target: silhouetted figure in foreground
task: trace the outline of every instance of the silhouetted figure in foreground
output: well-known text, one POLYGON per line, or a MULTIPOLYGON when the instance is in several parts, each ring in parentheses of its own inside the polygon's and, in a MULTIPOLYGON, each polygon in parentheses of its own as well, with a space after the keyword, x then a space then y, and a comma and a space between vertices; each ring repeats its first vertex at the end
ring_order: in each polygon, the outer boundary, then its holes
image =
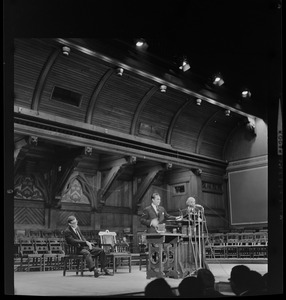
POLYGON ((200 286, 201 284, 203 288, 203 296, 206 297, 210 298, 217 297, 222 297, 226 296, 224 295, 215 289, 215 278, 213 274, 210 270, 206 269, 199 269, 197 272, 197 278, 200 282, 200 286))
POLYGON ((248 275, 250 271, 250 270, 247 266, 243 265, 237 265, 232 268, 230 277, 229 279, 232 291, 236 294, 234 295, 240 296, 247 292, 248 290, 248 275))
POLYGON ((248 291, 244 293, 244 296, 264 295, 267 293, 266 286, 263 278, 261 274, 258 272, 254 270, 251 270, 248 275, 248 291))
POLYGON ((232 268, 231 275, 229 279, 230 281, 231 287, 234 293, 238 296, 251 296, 266 295, 267 293, 266 285, 262 276, 259 272, 252 270, 250 270, 247 266, 243 265, 237 265, 232 268))
POLYGON ((171 287, 164 278, 156 278, 147 284, 145 288, 145 297, 150 298, 173 298, 176 296, 175 295, 172 291, 171 287))
POLYGON ((180 283, 178 287, 179 294, 180 298, 199 298, 203 297, 203 288, 202 284, 200 280, 193 276, 189 276, 191 277, 185 277, 180 283))

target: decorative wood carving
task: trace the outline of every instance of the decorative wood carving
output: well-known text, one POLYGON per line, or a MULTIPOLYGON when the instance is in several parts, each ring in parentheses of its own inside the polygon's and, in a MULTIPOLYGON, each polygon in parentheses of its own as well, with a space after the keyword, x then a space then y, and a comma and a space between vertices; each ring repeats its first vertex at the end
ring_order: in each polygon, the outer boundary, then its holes
POLYGON ((36 176, 32 174, 30 175, 20 175, 15 178, 14 189, 14 194, 15 192, 14 198, 16 199, 37 200, 44 201, 45 199, 46 194, 45 187, 43 183, 39 178, 39 176, 36 176))
POLYGON ((202 184, 202 191, 204 192, 215 193, 222 194, 223 192, 223 188, 222 184, 210 182, 203 181, 202 184))
POLYGON ((65 194, 63 194, 61 201, 62 202, 68 202, 82 204, 90 204, 90 203, 87 197, 84 195, 81 183, 77 178, 75 178, 70 182, 69 187, 69 188, 65 194))

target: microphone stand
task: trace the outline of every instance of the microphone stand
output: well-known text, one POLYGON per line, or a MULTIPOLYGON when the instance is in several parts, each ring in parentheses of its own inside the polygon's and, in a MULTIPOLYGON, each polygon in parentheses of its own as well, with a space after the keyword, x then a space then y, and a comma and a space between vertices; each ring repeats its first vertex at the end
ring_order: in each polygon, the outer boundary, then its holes
MULTIPOLYGON (((197 269, 197 256, 195 252, 194 246, 192 240, 192 234, 190 222, 191 215, 189 209, 188 212, 188 238, 189 244, 189 248, 190 250, 192 245, 192 251, 194 255, 195 267, 196 271, 197 269)), ((191 264, 191 258, 190 260, 190 266, 191 264)))
POLYGON ((199 243, 199 267, 202 268, 201 255, 201 227, 200 216, 200 212, 199 210, 197 214, 198 216, 198 227, 199 235, 198 239, 199 243))

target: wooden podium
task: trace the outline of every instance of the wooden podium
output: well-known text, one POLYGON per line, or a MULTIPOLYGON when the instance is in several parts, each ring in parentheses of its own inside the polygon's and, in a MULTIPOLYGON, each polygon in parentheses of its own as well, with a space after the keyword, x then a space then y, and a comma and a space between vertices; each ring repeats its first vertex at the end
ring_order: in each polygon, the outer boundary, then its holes
POLYGON ((184 276, 179 266, 179 243, 183 235, 184 234, 172 233, 145 233, 148 248, 149 256, 146 273, 146 278, 149 279, 153 277, 160 277, 181 278, 184 276))

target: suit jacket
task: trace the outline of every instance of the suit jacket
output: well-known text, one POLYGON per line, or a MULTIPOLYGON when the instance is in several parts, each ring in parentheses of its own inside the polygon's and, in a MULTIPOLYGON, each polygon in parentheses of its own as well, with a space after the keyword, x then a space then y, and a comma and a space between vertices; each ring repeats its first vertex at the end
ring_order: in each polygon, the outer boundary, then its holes
POLYGON ((158 218, 159 224, 165 223, 163 222, 168 219, 173 219, 173 221, 176 217, 177 216, 172 216, 167 213, 164 207, 160 206, 158 206, 158 215, 157 215, 155 210, 152 205, 148 206, 149 207, 144 208, 142 215, 140 219, 141 224, 147 226, 147 232, 149 233, 153 233, 157 232, 155 228, 152 226, 150 226, 151 220, 157 218, 158 218))
POLYGON ((85 237, 82 235, 80 230, 78 226, 77 229, 79 231, 82 238, 82 241, 74 231, 71 226, 69 226, 65 229, 64 234, 64 236, 67 243, 68 244, 72 245, 78 248, 78 252, 79 251, 84 248, 89 246, 87 246, 85 241, 86 241, 85 237))

